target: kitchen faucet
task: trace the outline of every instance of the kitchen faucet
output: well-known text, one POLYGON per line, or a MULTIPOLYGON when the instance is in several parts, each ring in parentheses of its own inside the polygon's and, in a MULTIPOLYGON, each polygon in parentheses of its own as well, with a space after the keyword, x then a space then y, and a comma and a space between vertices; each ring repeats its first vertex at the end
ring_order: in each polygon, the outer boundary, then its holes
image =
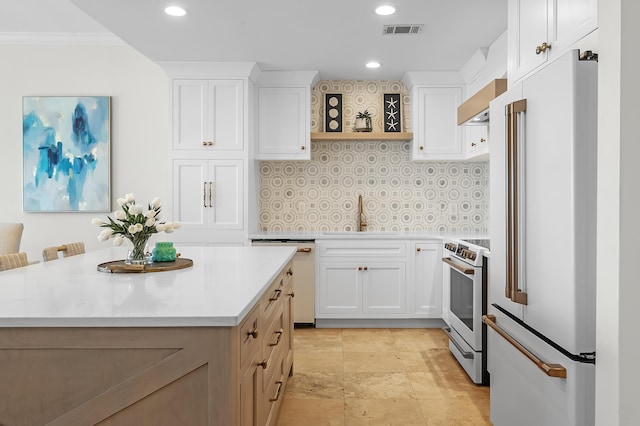
POLYGON ((362 196, 360 193, 358 200, 358 232, 362 232, 367 225, 365 216, 363 210, 363 205, 362 196))

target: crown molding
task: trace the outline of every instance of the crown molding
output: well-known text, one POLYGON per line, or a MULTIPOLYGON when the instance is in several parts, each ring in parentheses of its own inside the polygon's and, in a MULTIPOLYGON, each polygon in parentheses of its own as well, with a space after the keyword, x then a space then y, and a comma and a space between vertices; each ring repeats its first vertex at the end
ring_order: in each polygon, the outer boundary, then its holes
POLYGON ((126 45, 126 43, 111 33, 64 33, 42 32, 0 32, 0 45, 94 45, 105 46, 122 45, 126 45))

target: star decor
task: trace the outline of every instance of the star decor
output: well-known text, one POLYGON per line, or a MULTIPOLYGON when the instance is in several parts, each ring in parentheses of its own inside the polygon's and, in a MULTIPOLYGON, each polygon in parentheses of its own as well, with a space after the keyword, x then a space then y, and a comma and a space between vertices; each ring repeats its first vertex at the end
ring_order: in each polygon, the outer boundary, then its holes
POLYGON ((384 132, 401 132, 401 113, 400 108, 401 104, 400 100, 400 96, 399 92, 394 94, 384 94, 383 103, 384 112, 385 116, 384 128, 384 132))

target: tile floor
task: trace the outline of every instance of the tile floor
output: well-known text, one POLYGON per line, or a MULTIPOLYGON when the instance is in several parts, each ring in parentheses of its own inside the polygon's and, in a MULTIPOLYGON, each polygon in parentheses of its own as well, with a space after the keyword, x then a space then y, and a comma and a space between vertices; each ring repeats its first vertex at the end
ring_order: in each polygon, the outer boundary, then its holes
POLYGON ((489 418, 489 387, 474 385, 449 351, 446 335, 439 329, 302 329, 295 329, 294 374, 288 382, 277 426, 346 426, 365 425, 408 426, 474 426, 491 425, 489 418))

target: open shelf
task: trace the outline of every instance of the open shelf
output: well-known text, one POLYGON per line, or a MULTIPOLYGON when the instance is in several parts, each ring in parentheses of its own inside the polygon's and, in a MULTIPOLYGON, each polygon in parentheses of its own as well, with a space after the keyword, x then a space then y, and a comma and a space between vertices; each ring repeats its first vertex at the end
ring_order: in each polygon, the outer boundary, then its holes
POLYGON ((312 132, 310 136, 312 141, 409 141, 413 139, 413 132, 312 132))

